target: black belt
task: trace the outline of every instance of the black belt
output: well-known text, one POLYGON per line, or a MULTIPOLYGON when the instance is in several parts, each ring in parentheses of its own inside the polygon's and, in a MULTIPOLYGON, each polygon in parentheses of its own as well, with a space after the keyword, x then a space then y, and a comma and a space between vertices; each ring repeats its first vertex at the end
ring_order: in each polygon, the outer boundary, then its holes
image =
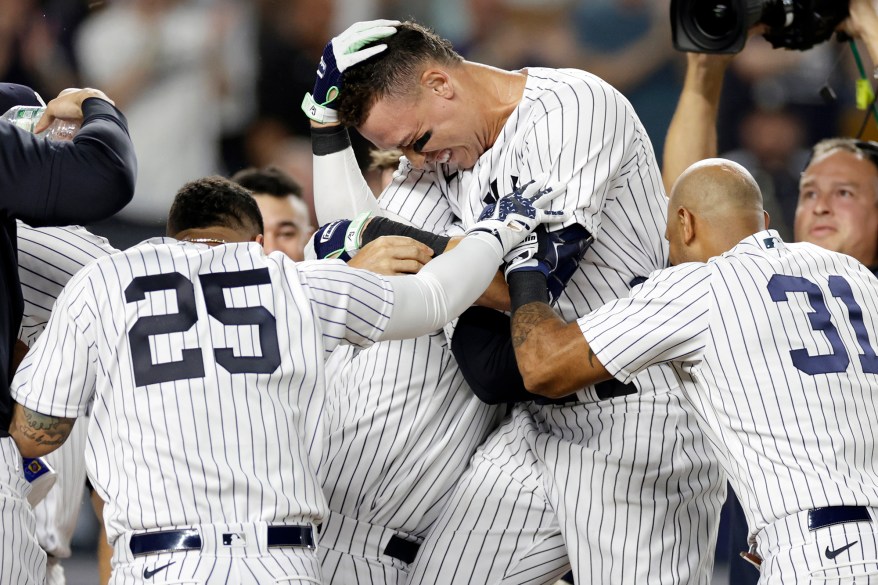
POLYGON ((832 506, 829 507, 813 509, 808 511, 808 528, 812 531, 829 526, 845 523, 854 522, 873 522, 868 508, 861 506, 832 506))
MULTIPOLYGON (((131 536, 129 546, 132 554, 136 556, 166 552, 200 550, 202 546, 202 539, 198 530, 193 528, 136 534, 131 536)), ((294 547, 315 548, 315 542, 311 526, 280 525, 267 527, 267 547, 294 547)), ((230 545, 236 532, 231 532, 223 537, 223 544, 230 545)))
POLYGON ((421 544, 416 542, 404 539, 398 536, 394 535, 390 539, 384 551, 384 554, 397 559, 407 564, 411 564, 414 560, 421 544))

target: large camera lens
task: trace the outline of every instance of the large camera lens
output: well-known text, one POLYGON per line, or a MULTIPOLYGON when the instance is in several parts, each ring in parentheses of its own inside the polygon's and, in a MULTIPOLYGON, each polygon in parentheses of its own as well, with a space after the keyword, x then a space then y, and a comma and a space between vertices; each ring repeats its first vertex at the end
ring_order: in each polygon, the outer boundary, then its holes
POLYGON ((734 8, 726 1, 719 0, 699 3, 693 6, 690 16, 695 27, 706 37, 712 39, 721 39, 736 29, 738 16, 734 8))
POLYGON ((681 50, 714 53, 735 53, 742 49, 746 40, 747 29, 760 20, 764 10, 776 4, 782 4, 794 0, 671 0, 671 14, 673 38, 675 47, 681 50))

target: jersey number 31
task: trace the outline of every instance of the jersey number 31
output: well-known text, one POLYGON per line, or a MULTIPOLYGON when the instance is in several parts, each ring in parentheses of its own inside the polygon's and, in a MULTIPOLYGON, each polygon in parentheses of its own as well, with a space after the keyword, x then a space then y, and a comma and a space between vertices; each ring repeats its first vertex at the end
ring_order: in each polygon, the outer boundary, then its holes
MULTIPOLYGON (((811 330, 823 332, 830 344, 833 352, 826 354, 810 355, 806 349, 796 349, 789 352, 794 366, 802 372, 812 375, 844 372, 850 364, 850 357, 838 331, 833 324, 822 293, 817 284, 803 277, 774 274, 769 281, 767 287, 772 300, 777 303, 788 301, 788 293, 806 293, 813 311, 808 313, 811 330)), ((858 356, 863 372, 874 374, 878 373, 878 357, 871 344, 861 308, 855 299, 850 285, 843 277, 833 275, 827 279, 832 296, 841 300, 847 308, 850 323, 856 335, 857 341, 863 352, 858 356)))

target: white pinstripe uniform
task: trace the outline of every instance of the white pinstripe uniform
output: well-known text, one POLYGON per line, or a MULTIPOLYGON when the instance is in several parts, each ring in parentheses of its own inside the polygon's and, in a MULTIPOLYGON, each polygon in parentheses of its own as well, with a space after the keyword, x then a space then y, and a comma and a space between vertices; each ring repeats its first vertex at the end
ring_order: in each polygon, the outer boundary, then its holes
POLYGON ((114 545, 113 584, 189 580, 206 583, 320 582, 320 569, 313 550, 266 547, 267 525, 319 523, 325 512, 325 500, 313 471, 322 452, 323 358, 340 342, 368 344, 380 334, 394 297, 387 279, 345 267, 342 262, 294 263, 278 253, 266 257, 257 243, 213 247, 156 238, 115 256, 100 259, 74 277, 60 297, 46 331, 24 361, 12 387, 15 399, 29 408, 55 416, 81 417, 94 399, 86 453, 87 474, 106 505, 104 514, 109 539, 114 545), (128 546, 132 533, 182 527, 200 527, 203 555, 177 552, 133 557, 128 546))
MULTIPOLYGON (((444 330, 420 338, 381 342, 364 350, 347 347, 337 347, 327 364, 327 426, 326 457, 322 479, 330 511, 321 530, 320 556, 326 582, 344 585, 356 583, 389 584, 406 582, 412 550, 406 543, 420 543, 437 518, 473 453, 497 424, 502 409, 483 403, 470 391, 451 352, 444 330)), ((462 233, 458 224, 431 224, 428 229, 436 233, 462 233)), ((317 196, 327 198, 336 194, 328 191, 317 196)))
POLYGON ((435 520, 473 452, 496 424, 499 408, 483 404, 470 391, 452 355, 444 331, 414 339, 382 342, 364 350, 348 347, 337 347, 327 364, 326 458, 322 480, 331 510, 321 530, 320 554, 325 579, 330 583, 405 583, 408 572, 404 547, 402 541, 419 543, 435 520))
POLYGON ((705 263, 689 263, 661 272, 624 298, 580 319, 580 328, 599 360, 616 377, 625 381, 643 368, 666 360, 673 363, 683 389, 738 494, 763 560, 760 583, 878 583, 878 448, 874 431, 878 421, 878 279, 852 258, 808 244, 784 244, 773 230, 750 235, 730 251, 705 263), (862 506, 862 520, 809 530, 819 518, 839 517, 837 506, 862 506))
MULTIPOLYGON (((33 228, 19 221, 17 225, 19 273, 24 303, 24 310, 19 338, 30 346, 43 331, 51 313, 52 306, 63 288, 74 274, 90 261, 117 252, 104 238, 97 236, 78 226, 33 228)), ((58 474, 57 482, 42 502, 35 507, 36 533, 41 547, 49 554, 46 575, 48 585, 62 585, 66 582, 62 565, 57 560, 70 556, 70 542, 77 520, 84 489, 85 475, 84 455, 88 419, 77 422, 69 438, 61 448, 45 457, 58 474)))
MULTIPOLYGON (((595 389, 580 390, 577 402, 563 405, 520 404, 477 453, 415 561, 411 583, 550 583, 572 565, 577 583, 709 583, 719 509, 726 493, 722 474, 702 434, 673 391, 676 378, 667 366, 656 366, 634 379, 640 394, 598 402, 595 389)), ((597 237, 557 305, 562 316, 569 321, 629 291, 631 281, 667 265, 667 245, 664 239, 666 200, 651 144, 630 104, 608 84, 583 71, 531 68, 523 98, 494 143, 469 171, 444 165, 420 172, 404 164, 380 200, 383 208, 431 231, 461 219, 466 227, 474 222, 485 203, 545 171, 568 186, 565 196, 554 201, 553 207, 576 208, 575 219, 597 237)))

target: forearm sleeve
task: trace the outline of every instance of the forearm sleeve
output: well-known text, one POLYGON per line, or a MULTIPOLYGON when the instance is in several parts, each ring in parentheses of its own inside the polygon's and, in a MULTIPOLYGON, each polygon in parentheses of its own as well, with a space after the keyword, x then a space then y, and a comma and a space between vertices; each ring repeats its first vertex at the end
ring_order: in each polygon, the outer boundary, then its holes
POLYGON ((392 235, 412 238, 430 247, 434 253, 434 257, 443 253, 451 239, 450 237, 437 235, 384 217, 373 217, 364 229, 361 238, 361 247, 380 237, 392 235))
POLYGON ((490 283, 502 258, 499 248, 485 239, 470 236, 464 239, 452 250, 426 264, 418 274, 389 277, 394 290, 394 308, 381 339, 400 339, 416 337, 434 331, 459 315, 482 294, 490 283))
POLYGON ((348 137, 347 130, 342 126, 323 128, 312 128, 311 134, 312 140, 315 212, 320 225, 352 217, 367 211, 374 213, 379 213, 378 202, 362 175, 348 137))

